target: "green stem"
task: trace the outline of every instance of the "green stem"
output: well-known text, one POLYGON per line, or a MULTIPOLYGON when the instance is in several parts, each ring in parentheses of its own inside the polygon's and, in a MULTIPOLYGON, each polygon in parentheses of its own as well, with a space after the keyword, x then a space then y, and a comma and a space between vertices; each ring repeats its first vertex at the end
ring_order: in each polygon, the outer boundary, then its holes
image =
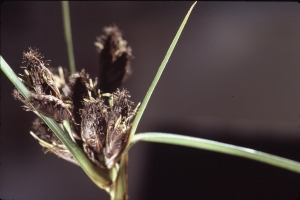
POLYGON ((218 152, 231 155, 242 157, 249 159, 255 160, 261 162, 278 167, 292 171, 300 174, 300 162, 298 162, 288 159, 266 153, 247 148, 237 146, 223 143, 210 140, 192 137, 173 134, 162 133, 158 133, 152 132, 154 133, 144 133, 136 134, 133 138, 131 142, 130 147, 134 144, 140 141, 154 142, 161 143, 171 144, 189 147, 201 149, 218 152))
MULTIPOLYGON (((117 173, 115 169, 108 171, 101 169, 97 167, 90 161, 82 150, 78 146, 69 136, 68 133, 64 132, 61 128, 56 122, 56 121, 50 118, 44 116, 36 111, 38 114, 55 134, 60 140, 68 149, 80 165, 82 168, 95 184, 101 188, 106 188, 111 185, 111 184, 116 177, 117 173)), ((0 63, 1 69, 4 73, 11 81, 20 92, 27 101, 29 96, 29 91, 24 85, 18 78, 14 72, 6 62, 0 54, 0 63)))
POLYGON ((132 138, 136 131, 137 127, 145 109, 154 90, 168 61, 174 49, 186 23, 189 17, 192 10, 197 2, 194 2, 194 3, 189 10, 179 28, 179 29, 176 34, 161 64, 153 81, 149 88, 141 105, 133 123, 133 125, 130 133, 129 140, 132 138))
POLYGON ((127 172, 128 162, 128 153, 124 154, 122 154, 120 161, 120 166, 118 176, 114 184, 116 184, 115 185, 112 198, 110 199, 113 200, 127 200, 128 198, 128 179, 127 181, 128 176, 127 172))
POLYGON ((62 1, 62 7, 63 23, 64 27, 65 39, 67 47, 68 57, 69 62, 69 66, 71 74, 75 73, 76 72, 74 54, 73 50, 72 37, 71 26, 69 8, 69 2, 67 1, 62 1))

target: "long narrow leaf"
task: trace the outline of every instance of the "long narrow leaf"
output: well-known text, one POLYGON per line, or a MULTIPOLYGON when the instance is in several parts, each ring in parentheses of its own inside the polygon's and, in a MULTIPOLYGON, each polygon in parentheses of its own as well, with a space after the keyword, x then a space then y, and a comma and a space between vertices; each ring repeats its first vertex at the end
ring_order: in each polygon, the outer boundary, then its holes
POLYGON ((133 124, 129 138, 129 142, 135 133, 139 122, 147 105, 152 94, 156 85, 157 84, 166 65, 173 51, 178 40, 187 21, 189 17, 192 10, 197 2, 195 2, 191 7, 185 17, 170 46, 165 57, 162 62, 154 79, 147 92, 139 110, 137 114, 133 123, 133 124))
POLYGON ((130 147, 137 142, 142 141, 152 142, 163 143, 178 145, 195 148, 208 150, 241 157, 254 160, 285 169, 295 172, 300 174, 300 162, 298 162, 288 159, 266 153, 247 148, 237 146, 223 143, 210 140, 192 137, 173 134, 162 133, 158 133, 152 132, 154 133, 140 133, 135 135, 131 141, 130 147))
MULTIPOLYGON (((50 118, 46 117, 41 114, 39 115, 44 121, 60 140, 68 149, 83 169, 86 173, 92 180, 95 184, 101 188, 105 188, 105 187, 110 185, 116 176, 116 171, 112 170, 111 172, 103 170, 98 168, 88 159, 83 151, 78 147, 76 143, 74 143, 67 133, 64 132, 61 128, 56 122, 56 121, 50 118)), ((2 57, 0 54, 0 65, 2 70, 20 92, 26 100, 28 99, 29 93, 28 89, 24 85, 18 78, 17 76, 2 57)))

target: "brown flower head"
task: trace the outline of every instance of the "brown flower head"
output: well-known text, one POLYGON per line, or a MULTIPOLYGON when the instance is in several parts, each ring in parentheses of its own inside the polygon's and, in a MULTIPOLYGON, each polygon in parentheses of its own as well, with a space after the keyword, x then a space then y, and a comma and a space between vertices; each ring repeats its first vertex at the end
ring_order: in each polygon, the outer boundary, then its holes
MULTIPOLYGON (((130 68, 129 63, 130 59, 132 59, 131 50, 127 45, 126 41, 122 39, 121 34, 116 26, 104 28, 106 35, 99 40, 99 45, 103 47, 100 56, 100 89, 97 88, 97 78, 94 82, 84 69, 80 72, 67 76, 67 71, 60 68, 57 70, 48 68, 49 62, 41 60, 44 59, 36 49, 29 48, 29 51, 23 54, 25 65, 24 75, 22 75, 22 81, 30 92, 27 100, 15 89, 13 93, 14 97, 24 103, 27 111, 38 112, 48 117, 54 119, 64 130, 63 121, 66 120, 70 122, 72 138, 85 153, 92 162, 99 167, 111 169, 120 159, 122 153, 128 143, 128 138, 131 128, 131 119, 135 116, 138 106, 134 111, 132 107, 135 104, 129 100, 130 96, 129 92, 125 89, 120 90, 119 88, 130 68)), ((47 126, 41 119, 36 119, 33 123, 33 131, 31 135, 40 142, 42 146, 60 157, 73 163, 78 164, 66 147, 47 126)))

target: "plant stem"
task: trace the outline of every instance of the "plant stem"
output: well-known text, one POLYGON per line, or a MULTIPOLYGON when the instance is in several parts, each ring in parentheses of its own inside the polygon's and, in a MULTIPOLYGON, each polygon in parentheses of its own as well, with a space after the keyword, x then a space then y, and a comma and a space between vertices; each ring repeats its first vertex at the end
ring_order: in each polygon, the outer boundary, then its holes
POLYGON ((68 1, 62 1, 62 9, 63 21, 65 37, 66 44, 67 48, 69 64, 69 68, 71 73, 72 74, 76 72, 74 54, 72 40, 71 24, 70 20, 69 3, 68 1))
POLYGON ((192 137, 173 134, 163 133, 158 133, 155 132, 151 133, 142 133, 136 134, 133 138, 131 142, 130 147, 137 142, 142 141, 162 143, 178 145, 195 148, 218 152, 231 155, 242 157, 249 159, 255 160, 261 162, 278 167, 292 171, 300 174, 300 162, 298 162, 288 159, 266 153, 247 148, 237 146, 223 143, 210 140, 192 137))
POLYGON ((174 49, 186 23, 189 17, 192 10, 197 2, 194 2, 194 3, 189 10, 179 28, 179 29, 176 34, 161 64, 154 79, 149 88, 141 105, 133 123, 133 125, 130 133, 129 140, 132 138, 136 131, 137 127, 145 109, 154 90, 168 61, 174 49))
POLYGON ((122 154, 120 161, 120 167, 119 171, 118 176, 114 184, 115 184, 114 190, 113 193, 113 198, 112 196, 111 200, 127 200, 128 198, 128 176, 127 172, 128 162, 128 153, 124 154, 122 154))

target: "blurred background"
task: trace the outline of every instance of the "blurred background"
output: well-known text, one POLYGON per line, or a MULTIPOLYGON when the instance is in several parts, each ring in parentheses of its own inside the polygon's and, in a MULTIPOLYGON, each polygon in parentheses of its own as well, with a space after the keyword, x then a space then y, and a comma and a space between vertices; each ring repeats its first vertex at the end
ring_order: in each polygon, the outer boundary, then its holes
MULTIPOLYGON (((153 94, 138 128, 137 132, 167 132, 209 139, 250 148, 295 160, 300 162, 300 4, 292 2, 198 2, 192 13, 162 76, 153 94)), ((142 142, 137 144, 129 152, 129 196, 131 200, 154 199, 300 199, 300 175, 289 171, 237 157, 207 151, 175 146, 142 142)), ((123 37, 133 49, 134 60, 132 61, 133 75, 123 84, 131 93, 133 101, 137 103, 142 101, 180 25, 192 2, 70 2, 71 23, 76 66, 77 70, 84 68, 93 78, 97 76, 99 59, 94 44, 96 36, 100 35, 104 26, 116 24, 123 32, 123 37)), ((1 71, 1 137, 0 198, 7 200, 80 199, 109 199, 108 195, 94 185, 80 168, 65 161, 50 153, 44 155, 41 147, 29 133, 34 114, 22 110, 21 103, 14 100, 11 94, 14 86, 1 71)), ((63 30, 61 2, 15 2, 1 3, 1 55, 17 74, 22 72, 22 53, 30 47, 39 48, 46 60, 51 59, 51 66, 69 67, 63 30)))

